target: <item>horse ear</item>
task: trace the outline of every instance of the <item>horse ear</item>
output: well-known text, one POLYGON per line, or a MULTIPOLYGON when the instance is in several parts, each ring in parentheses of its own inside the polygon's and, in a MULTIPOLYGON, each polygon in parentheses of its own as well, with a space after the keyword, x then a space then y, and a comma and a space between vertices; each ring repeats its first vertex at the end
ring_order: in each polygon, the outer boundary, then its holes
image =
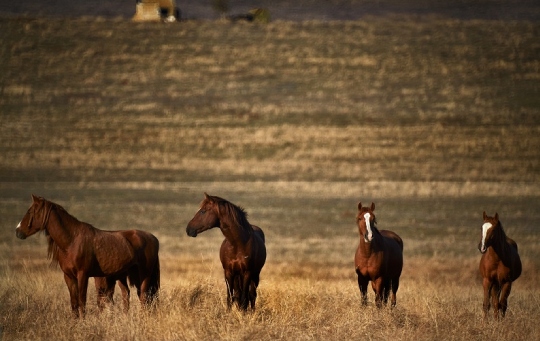
POLYGON ((32 197, 33 202, 37 202, 39 199, 39 197, 33 194, 31 195, 32 197))
POLYGON ((371 207, 371 211, 374 211, 375 210, 375 206, 374 202, 372 202, 371 207))
POLYGON ((360 201, 358 204, 358 210, 360 211, 362 207, 362 203, 360 201))
POLYGON ((210 202, 213 203, 215 202, 215 198, 214 200, 213 197, 209 195, 205 192, 204 191, 205 199, 206 200, 210 202))
POLYGON ((498 222, 499 218, 498 213, 496 212, 494 217, 496 221, 497 220, 498 222))
POLYGON ((483 218, 485 221, 487 216, 485 211, 483 211, 483 218))

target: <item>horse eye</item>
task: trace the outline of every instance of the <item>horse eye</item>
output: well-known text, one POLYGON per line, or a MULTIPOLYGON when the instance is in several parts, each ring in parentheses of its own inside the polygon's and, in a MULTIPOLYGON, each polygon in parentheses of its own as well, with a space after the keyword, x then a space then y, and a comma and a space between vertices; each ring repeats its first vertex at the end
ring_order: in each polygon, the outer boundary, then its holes
POLYGON ((199 214, 205 214, 206 212, 206 210, 202 210, 202 208, 199 212, 201 213, 199 214))

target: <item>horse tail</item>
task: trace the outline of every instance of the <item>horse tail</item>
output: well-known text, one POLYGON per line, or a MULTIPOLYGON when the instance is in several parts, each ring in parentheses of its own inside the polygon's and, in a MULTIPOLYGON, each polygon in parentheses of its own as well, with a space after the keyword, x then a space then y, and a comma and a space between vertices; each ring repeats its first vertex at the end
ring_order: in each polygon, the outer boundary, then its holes
POLYGON ((160 265, 159 258, 156 258, 156 262, 151 274, 149 287, 148 290, 150 296, 154 298, 156 297, 160 288, 160 265))

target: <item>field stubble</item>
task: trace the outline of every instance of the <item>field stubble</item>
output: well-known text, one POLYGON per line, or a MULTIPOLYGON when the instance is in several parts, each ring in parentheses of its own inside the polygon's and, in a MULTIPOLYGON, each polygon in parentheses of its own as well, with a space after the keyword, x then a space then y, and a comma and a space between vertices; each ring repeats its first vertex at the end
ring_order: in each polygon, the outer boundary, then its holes
POLYGON ((140 339, 309 340, 328 339, 431 340, 540 339, 537 321, 539 266, 540 130, 538 93, 539 65, 538 24, 525 22, 467 21, 402 16, 349 22, 274 22, 265 26, 191 21, 173 25, 137 24, 125 20, 1 18, 0 108, 2 112, 0 131, 0 247, 0 329, 4 339, 140 339), (140 228, 156 233, 161 242, 163 296, 154 316, 140 312, 135 299, 128 315, 118 305, 98 315, 93 287, 89 289, 89 313, 84 321, 73 321, 69 314, 68 294, 59 269, 49 267, 43 235, 17 241, 13 230, 30 204, 30 193, 41 195, 64 206, 71 214, 102 229, 140 228), (245 315, 225 309, 225 287, 217 254, 223 236, 215 229, 191 240, 183 230, 205 191, 246 207, 252 223, 261 226, 267 234, 269 257, 262 274, 257 312, 245 315), (354 253, 359 237, 354 223, 357 201, 376 201, 379 226, 397 231, 405 241, 405 266, 396 309, 377 310, 372 304, 362 309, 353 268, 354 253), (480 256, 477 249, 482 211, 498 211, 508 234, 518 242, 525 269, 510 295, 509 315, 502 323, 481 320, 481 288, 477 267, 480 256))

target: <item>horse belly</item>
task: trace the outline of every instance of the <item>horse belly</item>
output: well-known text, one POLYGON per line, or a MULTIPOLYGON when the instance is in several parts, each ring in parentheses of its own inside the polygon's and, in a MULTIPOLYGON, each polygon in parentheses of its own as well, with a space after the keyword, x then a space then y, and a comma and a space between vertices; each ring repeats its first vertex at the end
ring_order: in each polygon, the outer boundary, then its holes
POLYGON ((377 262, 373 262, 367 261, 369 262, 360 262, 360 263, 357 267, 357 273, 361 275, 365 278, 367 278, 371 280, 374 280, 382 276, 383 276, 383 274, 381 270, 382 268, 381 264, 377 262))
POLYGON ((115 245, 107 247, 103 245, 96 247, 96 253, 95 255, 98 267, 104 275, 109 275, 125 271, 131 267, 135 262, 134 252, 127 242, 123 242, 115 245))
POLYGON ((394 253, 390 253, 388 258, 386 261, 387 265, 386 269, 387 269, 388 276, 392 278, 399 277, 401 274, 403 266, 403 257, 402 253, 396 252, 394 253))

